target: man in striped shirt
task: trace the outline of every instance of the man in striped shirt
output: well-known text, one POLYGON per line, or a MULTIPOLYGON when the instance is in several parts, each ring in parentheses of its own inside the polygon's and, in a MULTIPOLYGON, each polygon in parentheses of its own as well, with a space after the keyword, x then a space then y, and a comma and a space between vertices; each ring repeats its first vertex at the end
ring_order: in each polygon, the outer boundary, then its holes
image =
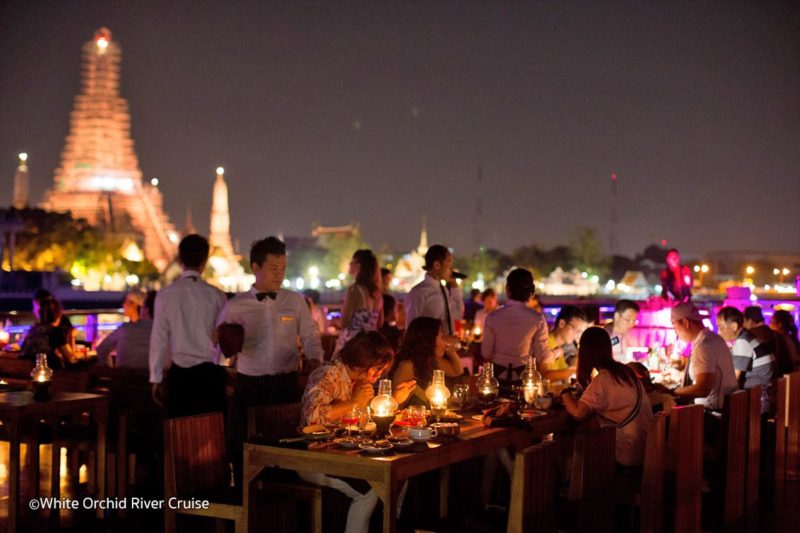
POLYGON ((762 385, 762 413, 768 409, 768 394, 767 390, 773 378, 775 367, 774 347, 772 343, 758 337, 743 327, 745 315, 736 308, 728 306, 720 309, 717 315, 717 323, 719 334, 728 342, 733 344, 731 348, 736 376, 742 388, 747 389, 762 385))

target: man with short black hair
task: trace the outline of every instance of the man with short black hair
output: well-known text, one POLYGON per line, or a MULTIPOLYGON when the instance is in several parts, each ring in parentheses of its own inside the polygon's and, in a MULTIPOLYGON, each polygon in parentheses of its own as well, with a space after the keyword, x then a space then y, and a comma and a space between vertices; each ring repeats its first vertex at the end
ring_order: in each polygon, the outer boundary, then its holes
POLYGON ((587 315, 581 308, 570 305, 564 305, 555 320, 553 331, 549 334, 548 346, 551 351, 561 348, 562 355, 556 356, 554 360, 542 363, 542 373, 547 379, 559 381, 566 380, 576 372, 577 358, 577 343, 587 326, 587 315))
POLYGON ((692 351, 684 381, 684 386, 676 388, 674 392, 678 397, 691 398, 704 405, 706 409, 717 411, 722 409, 725 395, 738 389, 731 352, 722 337, 704 327, 702 316, 691 301, 675 305, 671 310, 671 320, 679 339, 692 344, 692 351))
MULTIPOLYGON (((535 357, 541 370, 546 363, 554 361, 558 355, 563 356, 563 349, 552 350, 548 347, 549 335, 547 323, 541 314, 527 307, 527 303, 535 289, 532 272, 518 267, 508 274, 506 284, 507 303, 486 317, 484 336, 481 348, 483 358, 499 366, 496 370, 498 375, 510 364, 514 374, 519 375, 529 356, 535 357)), ((542 372, 543 376, 547 378, 546 372, 542 372)))
POLYGON ((237 354, 235 386, 233 398, 230 450, 234 461, 237 486, 241 472, 241 446, 246 428, 247 410, 252 407, 300 401, 302 393, 298 380, 299 357, 297 339, 301 340, 305 355, 312 371, 323 361, 320 333, 303 296, 296 292, 282 288, 287 262, 285 244, 276 237, 267 237, 252 244, 250 253, 251 269, 256 279, 250 291, 238 294, 226 303, 217 320, 217 327, 229 323, 240 324, 244 330, 241 351, 237 354))
POLYGON ((637 323, 638 314, 640 310, 638 304, 630 300, 622 299, 617 302, 615 306, 613 320, 603 327, 610 334, 612 345, 612 354, 615 360, 622 363, 632 362, 633 360, 629 358, 627 351, 628 344, 627 339, 627 334, 637 323))
POLYGON ((717 315, 717 323, 719 334, 728 342, 733 344, 731 348, 736 376, 741 388, 748 389, 758 386, 762 386, 762 413, 767 411, 769 403, 767 390, 771 383, 774 373, 775 366, 774 345, 767 338, 763 342, 751 332, 743 328, 744 316, 737 308, 727 306, 720 309, 717 315))
POLYGON ((499 308, 497 295, 491 287, 484 290, 481 294, 481 300, 483 308, 478 310, 475 315, 474 326, 482 331, 485 329, 485 322, 486 316, 499 308))
POLYGON ((445 334, 450 335, 455 335, 455 321, 462 317, 464 305, 462 294, 453 276, 453 259, 451 253, 445 246, 436 244, 430 247, 425 255, 425 266, 426 274, 424 280, 413 287, 406 297, 405 301, 406 311, 406 323, 410 324, 417 316, 425 316, 441 320, 445 334))
POLYGON ((766 324, 761 308, 757 306, 747 306, 744 311, 744 327, 761 342, 770 343, 774 348, 773 353, 775 357, 775 375, 779 376, 793 371, 794 365, 792 360, 791 349, 788 345, 789 340, 782 335, 774 331, 766 324))
POLYGON ((201 276, 208 258, 209 244, 206 238, 192 233, 183 238, 179 244, 178 257, 182 270, 181 277, 159 292, 156 297, 149 353, 150 381, 152 385, 154 398, 158 403, 165 394, 167 416, 171 418, 211 412, 228 412, 225 391, 227 376, 225 369, 217 364, 218 353, 215 347, 215 329, 216 319, 226 300, 225 293, 203 281, 201 276), (166 390, 162 393, 163 374, 165 367, 169 367, 166 376, 166 390))

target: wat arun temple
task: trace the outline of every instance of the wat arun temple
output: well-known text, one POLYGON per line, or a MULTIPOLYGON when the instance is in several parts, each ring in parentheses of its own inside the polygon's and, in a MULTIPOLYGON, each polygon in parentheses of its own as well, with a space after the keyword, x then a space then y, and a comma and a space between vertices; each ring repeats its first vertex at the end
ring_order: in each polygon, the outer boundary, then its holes
MULTIPOLYGON (((130 132, 131 120, 127 101, 119 95, 121 50, 108 28, 101 28, 82 48, 83 64, 81 93, 76 96, 71 116, 70 129, 62 154, 59 168, 55 171, 53 187, 45 193, 41 208, 54 211, 70 211, 75 218, 84 218, 92 225, 113 233, 126 236, 160 272, 174 272, 177 247, 180 235, 164 210, 162 194, 156 185, 143 181, 130 132)), ((247 287, 248 280, 231 245, 227 189, 223 175, 223 169, 219 168, 214 186, 211 227, 212 259, 210 263, 212 280, 226 290, 239 290, 247 287)))

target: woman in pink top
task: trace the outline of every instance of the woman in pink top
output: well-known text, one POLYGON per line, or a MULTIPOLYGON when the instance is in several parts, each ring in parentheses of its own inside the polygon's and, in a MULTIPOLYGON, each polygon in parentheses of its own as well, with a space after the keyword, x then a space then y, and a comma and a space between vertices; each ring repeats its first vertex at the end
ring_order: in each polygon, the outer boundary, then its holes
POLYGON ((613 359, 610 337, 605 330, 599 327, 593 327, 586 330, 581 337, 577 371, 578 381, 585 389, 583 395, 577 400, 567 393, 563 397, 565 406, 570 415, 582 421, 594 413, 601 427, 616 426, 616 461, 620 466, 635 467, 643 464, 645 439, 648 424, 653 417, 651 406, 645 390, 633 370, 613 359), (596 369, 596 375, 591 376, 596 369))

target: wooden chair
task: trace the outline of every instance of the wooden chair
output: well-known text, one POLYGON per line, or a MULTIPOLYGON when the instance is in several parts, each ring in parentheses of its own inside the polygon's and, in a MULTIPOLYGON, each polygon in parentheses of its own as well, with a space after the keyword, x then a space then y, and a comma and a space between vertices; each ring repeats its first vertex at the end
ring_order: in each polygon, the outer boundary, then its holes
POLYGON ((745 482, 746 476, 746 453, 748 438, 747 430, 748 414, 748 391, 740 390, 725 396, 723 410, 720 438, 717 444, 718 448, 715 475, 717 479, 716 488, 712 480, 712 490, 721 489, 722 516, 723 524, 730 524, 742 518, 744 514, 745 482))
POLYGON ((675 507, 669 518, 673 529, 688 533, 699 533, 701 529, 701 499, 702 479, 704 407, 700 404, 673 408, 670 415, 667 443, 667 467, 674 481, 667 495, 675 507))
POLYGON ((788 415, 788 391, 789 381, 786 376, 773 382, 775 401, 775 416, 768 419, 765 434, 768 440, 768 463, 765 469, 768 477, 773 483, 772 487, 766 486, 767 489, 773 488, 776 495, 783 495, 785 487, 786 475, 786 454, 788 415))
MULTIPOLYGON (((282 437, 296 431, 301 417, 301 402, 296 403, 269 405, 253 407, 248 410, 247 421, 247 438, 252 438, 257 435, 261 437, 272 438, 282 437)), ((289 496, 306 504, 310 515, 311 532, 321 533, 322 529, 323 503, 323 488, 315 485, 304 482, 295 476, 290 479, 262 477, 256 484, 256 489, 262 494, 282 497, 289 496)), ((280 517, 285 519, 287 524, 293 524, 293 517, 280 517)), ((281 511, 285 511, 286 507, 282 505, 281 511)))
POLYGON ((163 410, 153 402, 148 369, 126 368, 93 367, 88 370, 91 380, 90 388, 93 393, 104 394, 109 397, 109 423, 108 428, 109 456, 108 481, 109 493, 122 499, 136 483, 136 464, 141 452, 156 453, 156 457, 161 457, 160 449, 163 442, 163 437, 160 430, 163 426, 163 410), (153 431, 154 423, 157 430, 153 431))
POLYGON ((176 514, 180 513, 234 521, 236 533, 241 531, 243 510, 241 502, 241 494, 234 494, 230 486, 230 473, 226 457, 223 416, 220 412, 207 414, 164 420, 164 499, 176 498, 178 502, 189 504, 191 498, 206 499, 210 501, 209 509, 171 508, 177 506, 164 506, 165 532, 170 533, 176 531, 176 514))
POLYGON ((646 442, 641 489, 639 497, 640 515, 640 532, 658 533, 662 530, 663 520, 664 475, 666 456, 666 415, 659 413, 654 419, 648 429, 646 442))
POLYGON ((761 399, 763 390, 761 386, 756 386, 748 390, 747 425, 746 473, 745 480, 745 510, 752 509, 758 501, 759 493, 761 444, 761 399))
POLYGON ((517 453, 513 472, 507 533, 540 532, 555 531, 555 508, 558 480, 558 447, 554 441, 544 441, 517 453))
POLYGON ((301 402, 293 402, 295 403, 269 405, 254 407, 248 409, 247 420, 247 435, 249 439, 256 435, 269 436, 284 436, 296 431, 300 423, 301 411, 301 402))
POLYGON ((786 443, 786 475, 787 479, 794 480, 800 479, 800 372, 793 372, 787 376, 788 382, 788 397, 786 417, 787 436, 786 443))
POLYGON ((637 513, 632 511, 638 509, 638 522, 640 531, 655 532, 660 532, 663 526, 662 521, 663 512, 665 453, 666 455, 666 414, 658 413, 651 422, 647 429, 641 478, 629 476, 617 476, 614 483, 614 492, 616 507, 630 508, 630 531, 635 530, 637 525, 637 513))
POLYGON ((612 523, 612 507, 609 503, 609 487, 614 487, 615 466, 616 430, 613 426, 576 435, 571 468, 570 484, 568 494, 568 501, 578 505, 577 526, 579 531, 610 531, 612 523))

